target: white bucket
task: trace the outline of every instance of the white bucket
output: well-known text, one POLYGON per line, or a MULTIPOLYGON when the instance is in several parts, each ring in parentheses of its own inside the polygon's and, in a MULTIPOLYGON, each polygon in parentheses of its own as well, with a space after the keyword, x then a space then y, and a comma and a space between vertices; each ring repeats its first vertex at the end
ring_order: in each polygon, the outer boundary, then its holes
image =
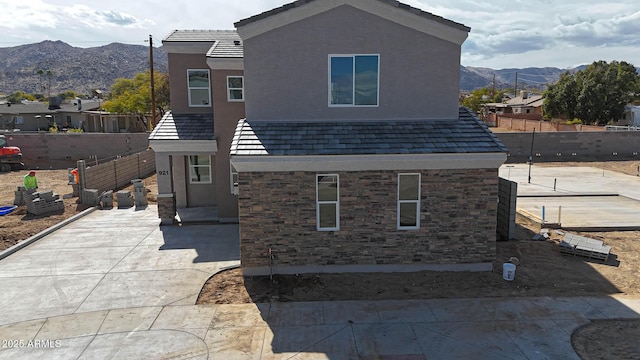
POLYGON ((516 265, 515 265, 511 263, 504 263, 503 266, 503 279, 509 281, 513 281, 515 277, 516 265))

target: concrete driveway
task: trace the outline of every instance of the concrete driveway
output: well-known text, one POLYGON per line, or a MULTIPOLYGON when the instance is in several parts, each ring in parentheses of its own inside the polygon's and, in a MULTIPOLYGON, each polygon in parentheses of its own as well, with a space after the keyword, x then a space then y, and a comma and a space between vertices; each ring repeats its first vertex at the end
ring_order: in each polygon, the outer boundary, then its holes
POLYGON ((577 298, 451 299, 317 302, 219 305, 194 305, 198 292, 208 277, 221 268, 238 264, 237 225, 191 225, 179 227, 159 227, 155 206, 144 210, 118 209, 93 212, 0 261, 0 359, 382 359, 578 359, 571 346, 571 331, 593 319, 618 318, 640 318, 640 299, 604 297, 577 298))
POLYGON ((577 230, 598 230, 602 229, 629 230, 640 229, 640 218, 636 215, 640 213, 640 177, 588 167, 552 167, 532 165, 531 170, 531 182, 528 181, 529 169, 528 164, 509 164, 501 166, 499 176, 518 183, 518 192, 517 207, 541 219, 543 206, 547 223, 561 223, 563 228, 577 230))
POLYGON ((0 261, 0 324, 89 311, 176 304, 193 305, 205 281, 219 269, 239 264, 238 225, 160 227, 155 205, 143 210, 125 209, 99 210, 69 224, 12 255, 0 261))

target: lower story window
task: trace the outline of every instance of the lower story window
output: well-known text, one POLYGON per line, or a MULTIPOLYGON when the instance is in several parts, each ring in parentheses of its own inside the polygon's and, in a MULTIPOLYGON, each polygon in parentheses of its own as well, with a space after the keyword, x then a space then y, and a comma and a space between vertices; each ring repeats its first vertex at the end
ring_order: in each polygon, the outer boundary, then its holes
POLYGON ((190 155, 189 158, 189 165, 190 183, 212 183, 211 170, 211 157, 208 155, 190 155))
POLYGON ((421 176, 418 172, 414 174, 398 174, 398 193, 397 216, 397 225, 398 229, 403 230, 420 229, 420 200, 421 176))
POLYGON ((339 178, 337 174, 318 174, 316 178, 316 193, 317 231, 335 231, 339 230, 339 178))

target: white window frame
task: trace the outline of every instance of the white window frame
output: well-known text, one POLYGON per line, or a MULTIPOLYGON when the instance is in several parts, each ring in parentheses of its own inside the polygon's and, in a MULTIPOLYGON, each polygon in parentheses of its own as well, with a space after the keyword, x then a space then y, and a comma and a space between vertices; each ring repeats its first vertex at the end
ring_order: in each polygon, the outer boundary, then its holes
POLYGON ((421 189, 422 185, 420 173, 398 173, 397 198, 397 230, 416 230, 420 228, 421 200, 421 189), (417 199, 405 200, 400 200, 400 188, 401 178, 404 176, 415 176, 418 175, 418 190, 417 199), (401 226, 401 204, 407 204, 405 203, 416 204, 416 226, 401 226))
POLYGON ((244 92, 244 76, 227 76, 227 101, 230 102, 243 102, 245 101, 244 92), (242 81, 242 87, 240 88, 234 88, 230 87, 230 85, 229 80, 232 78, 240 78, 242 81), (233 90, 241 90, 242 94, 242 98, 240 99, 235 99, 231 97, 231 91, 233 90))
POLYGON ((188 99, 188 103, 189 107, 211 107, 211 75, 209 69, 187 69, 187 73, 186 75, 187 79, 188 99), (189 74, 193 71, 206 72, 208 81, 207 87, 191 87, 189 81, 189 74), (202 90, 207 89, 208 95, 207 104, 193 104, 192 99, 192 90, 202 90))
POLYGON ((190 184, 211 184, 212 182, 212 163, 211 156, 206 154, 196 154, 192 155, 188 155, 187 157, 188 167, 188 172, 189 180, 190 184), (193 167, 197 167, 203 169, 207 168, 208 173, 208 181, 194 181, 191 175, 191 171, 193 167), (195 156, 204 156, 209 158, 209 164, 207 165, 192 165, 191 158, 195 156))
POLYGON ((316 219, 317 231, 340 231, 340 183, 338 174, 316 174, 316 219), (319 201, 319 181, 321 177, 328 177, 330 176, 335 177, 336 181, 336 200, 329 201, 327 200, 319 201), (328 204, 334 204, 336 208, 336 216, 335 227, 321 227, 320 216, 320 205, 325 205, 328 204))
POLYGON ((381 72, 380 65, 380 54, 330 54, 328 60, 328 106, 331 107, 379 107, 380 99, 380 77, 381 72), (355 59, 359 56, 376 56, 378 61, 377 64, 378 71, 377 82, 376 87, 377 85, 376 104, 374 105, 355 105, 355 92, 356 88, 355 83, 356 79, 355 74, 355 69, 356 63, 355 59), (352 80, 353 80, 352 87, 353 92, 352 97, 352 104, 332 104, 333 88, 331 80, 332 74, 331 63, 331 59, 335 57, 353 57, 352 80))

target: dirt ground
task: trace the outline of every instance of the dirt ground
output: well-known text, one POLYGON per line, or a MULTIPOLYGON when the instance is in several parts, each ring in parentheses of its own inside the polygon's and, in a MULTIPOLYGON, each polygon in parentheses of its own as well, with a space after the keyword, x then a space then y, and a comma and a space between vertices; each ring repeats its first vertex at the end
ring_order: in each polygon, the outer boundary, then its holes
MULTIPOLYGON (((65 204, 64 212, 47 214, 38 216, 27 213, 26 206, 21 206, 6 216, 0 216, 0 252, 54 225, 79 213, 89 207, 78 203, 78 197, 64 198, 72 193, 72 187, 68 183, 67 170, 37 170, 36 174, 40 191, 52 190, 62 198, 65 204)), ((22 185, 27 171, 18 171, 20 172, 0 173, 0 183, 4 184, 0 189, 0 206, 6 206, 13 205, 16 188, 22 185)), ((144 180, 145 187, 150 190, 148 197, 148 202, 155 202, 157 191, 156 174, 144 180)), ((124 189, 133 190, 132 185, 124 189)), ((114 203, 117 203, 114 196, 114 203)))

